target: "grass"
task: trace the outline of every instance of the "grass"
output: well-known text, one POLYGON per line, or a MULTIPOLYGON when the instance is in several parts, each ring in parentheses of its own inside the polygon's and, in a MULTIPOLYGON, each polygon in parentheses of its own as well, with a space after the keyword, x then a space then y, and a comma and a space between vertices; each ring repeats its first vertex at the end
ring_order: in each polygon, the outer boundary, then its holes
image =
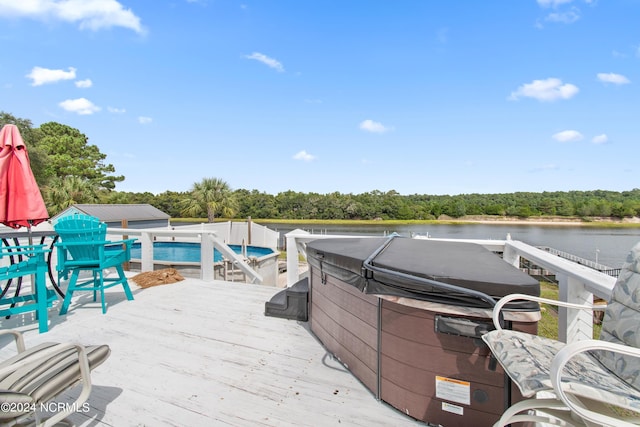
MULTIPOLYGON (((557 306, 546 304, 541 304, 541 319, 538 324, 538 335, 549 338, 556 339, 558 338, 558 317, 557 306)), ((555 283, 541 282, 541 297, 556 300, 559 298, 559 292, 558 287, 555 283)), ((595 340, 600 336, 601 325, 597 324, 593 324, 593 336, 595 340)))
MULTIPOLYGON (((541 304, 541 319, 538 323, 538 335, 549 338, 557 339, 558 335, 558 321, 557 308, 547 304, 541 304)), ((553 284, 554 283, 541 282, 541 297, 556 300, 558 300, 558 290, 557 285, 553 284)))

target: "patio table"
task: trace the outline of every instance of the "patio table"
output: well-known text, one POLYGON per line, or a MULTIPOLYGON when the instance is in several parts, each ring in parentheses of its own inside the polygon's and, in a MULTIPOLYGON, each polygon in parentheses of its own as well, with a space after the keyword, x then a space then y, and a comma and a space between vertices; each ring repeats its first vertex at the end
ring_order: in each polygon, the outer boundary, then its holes
MULTIPOLYGON (((58 235, 53 231, 14 231, 10 229, 0 230, 0 246, 9 248, 27 244, 44 244, 49 250, 46 255, 46 260, 49 280, 55 292, 63 299, 65 295, 57 282, 54 274, 55 268, 51 264, 54 245, 58 239, 58 235)), ((2 283, 0 281, 0 294, 5 294, 14 282, 10 279, 2 283)), ((15 292, 15 296, 19 296, 22 283, 22 277, 19 277, 15 292)), ((8 256, 10 262, 15 263, 21 261, 16 257, 8 256)))

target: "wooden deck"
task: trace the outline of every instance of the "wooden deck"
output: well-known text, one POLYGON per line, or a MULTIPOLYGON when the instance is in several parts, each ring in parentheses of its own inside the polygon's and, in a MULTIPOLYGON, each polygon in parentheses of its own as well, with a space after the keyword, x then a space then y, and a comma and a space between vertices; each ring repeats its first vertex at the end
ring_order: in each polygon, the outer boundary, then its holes
MULTIPOLYGON (((264 316, 264 304, 279 288, 223 282, 206 283, 194 278, 177 283, 145 289, 134 289, 135 301, 126 301, 117 288, 106 297, 110 303, 107 314, 102 315, 98 304, 92 302, 89 293, 79 294, 82 305, 72 305, 67 316, 57 316, 57 304, 50 312, 50 332, 38 335, 36 322, 29 317, 25 323, 21 316, 1 320, 1 328, 15 328, 26 331, 25 339, 27 346, 47 341, 109 344, 112 352, 110 358, 92 373, 93 386, 88 410, 76 413, 70 419, 80 426, 207 426, 219 425, 238 426, 384 426, 423 425, 376 399, 351 373, 331 358, 310 331, 305 323, 264 316)), ((2 346, 0 361, 15 352, 12 346, 2 346)), ((69 391, 69 397, 78 391, 69 391)))

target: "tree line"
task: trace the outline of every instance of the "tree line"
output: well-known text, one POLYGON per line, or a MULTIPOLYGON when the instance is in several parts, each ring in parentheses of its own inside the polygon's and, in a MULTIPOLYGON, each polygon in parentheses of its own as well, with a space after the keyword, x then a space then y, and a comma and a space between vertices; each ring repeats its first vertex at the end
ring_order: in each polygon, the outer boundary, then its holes
MULTIPOLYGON (((541 192, 522 192, 503 194, 419 195, 402 195, 394 191, 373 191, 360 194, 344 194, 337 192, 326 194, 286 191, 274 195, 254 190, 239 189, 228 193, 235 204, 234 215, 221 215, 232 218, 293 219, 343 220, 432 220, 445 217, 458 218, 470 215, 501 216, 522 218, 551 216, 591 218, 598 217, 624 218, 640 216, 640 188, 624 192, 602 191, 541 192)), ((127 193, 132 203, 148 203, 175 217, 182 217, 181 200, 193 196, 190 192, 179 193, 166 192, 156 195, 149 193, 127 193)), ((206 218, 206 208, 200 208, 200 214, 191 217, 206 218)))
POLYGON ((207 218, 211 222, 218 216, 229 218, 347 220, 432 220, 444 217, 457 218, 474 215, 518 217, 522 218, 552 216, 591 218, 596 217, 626 218, 640 216, 640 189, 618 192, 601 190, 557 192, 522 192, 498 194, 431 195, 425 194, 402 195, 393 190, 384 192, 376 190, 359 194, 346 194, 335 192, 327 194, 286 191, 274 195, 256 190, 233 189, 221 178, 204 178, 199 182, 194 183, 190 191, 180 192, 167 191, 156 195, 149 192, 138 193, 115 191, 116 184, 124 180, 124 176, 116 175, 114 166, 106 162, 106 157, 97 146, 88 144, 88 138, 78 130, 56 122, 49 122, 35 128, 29 120, 15 117, 8 113, 0 112, 0 127, 9 122, 18 126, 28 148, 33 171, 51 216, 74 204, 83 203, 127 204, 132 203, 149 203, 173 217, 207 218))

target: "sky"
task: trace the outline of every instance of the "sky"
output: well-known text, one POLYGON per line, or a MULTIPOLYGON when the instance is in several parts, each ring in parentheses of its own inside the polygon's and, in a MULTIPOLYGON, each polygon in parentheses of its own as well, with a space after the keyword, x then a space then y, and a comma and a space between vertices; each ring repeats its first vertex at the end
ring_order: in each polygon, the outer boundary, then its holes
POLYGON ((53 121, 79 129, 125 179, 115 190, 137 192, 189 191, 193 184, 211 176, 226 181, 230 187, 274 194, 286 191, 355 194, 375 191, 438 195, 597 190, 626 191, 639 187, 640 85, 640 0, 454 0, 240 0, 0 0, 0 110, 31 121, 35 127, 53 121))

